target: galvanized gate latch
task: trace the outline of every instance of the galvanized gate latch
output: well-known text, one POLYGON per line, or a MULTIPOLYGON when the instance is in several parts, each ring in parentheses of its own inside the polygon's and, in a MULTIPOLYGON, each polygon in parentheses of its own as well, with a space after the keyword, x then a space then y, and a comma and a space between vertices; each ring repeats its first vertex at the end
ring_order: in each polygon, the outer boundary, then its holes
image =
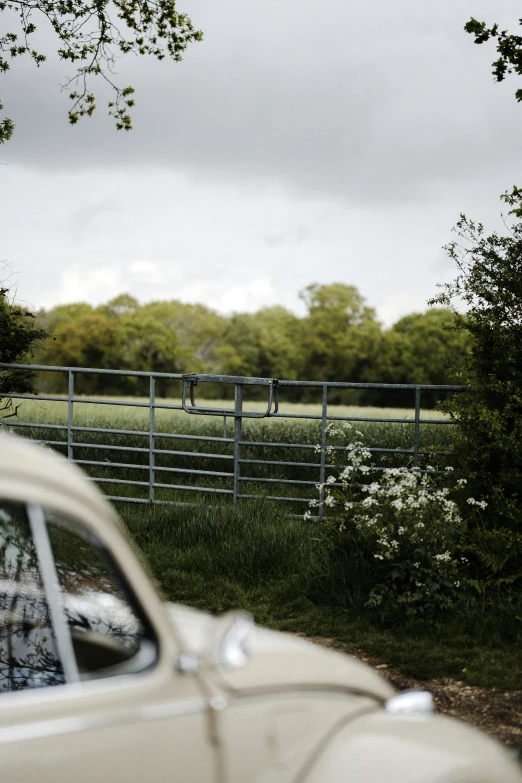
POLYGON ((182 375, 182 407, 187 413, 192 414, 239 417, 244 418, 266 418, 278 413, 278 397, 279 383, 278 379, 260 378, 248 378, 241 376, 227 376, 190 373, 182 375), (224 383, 242 387, 246 385, 268 386, 268 398, 266 411, 256 412, 242 411, 242 404, 233 408, 204 407, 196 404, 194 390, 198 383, 224 383), (190 403, 187 402, 187 390, 190 394, 190 403))

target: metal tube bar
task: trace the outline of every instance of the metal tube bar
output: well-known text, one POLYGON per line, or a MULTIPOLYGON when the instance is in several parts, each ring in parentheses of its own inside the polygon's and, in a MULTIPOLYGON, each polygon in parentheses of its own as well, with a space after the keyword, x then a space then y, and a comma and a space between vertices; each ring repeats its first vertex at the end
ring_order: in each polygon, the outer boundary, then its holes
MULTIPOLYGON (((143 470, 150 471, 150 465, 126 463, 109 463, 100 461, 82 460, 75 459, 73 464, 86 465, 93 467, 116 468, 122 468, 136 470, 143 470)), ((230 472, 209 471, 171 467, 159 467, 155 465, 155 473, 161 472, 184 473, 195 475, 204 475, 224 477, 233 477, 234 473, 230 472)))
POLYGON ((313 481, 286 479, 278 479, 255 477, 246 476, 242 476, 238 478, 240 482, 249 482, 272 483, 281 484, 298 485, 302 485, 317 486, 317 482, 313 481))
POLYGON ((415 418, 414 441, 414 467, 418 467, 419 459, 420 431, 420 401, 421 389, 418 385, 415 390, 415 418))
POLYGON ((149 391, 149 404, 150 408, 149 415, 149 499, 151 503, 154 503, 155 495, 154 490, 155 474, 154 470, 155 466, 155 455, 154 451, 155 447, 154 435, 155 425, 155 411, 154 407, 155 395, 155 380, 154 376, 150 376, 149 391))
POLYGON ((71 429, 75 432, 86 432, 108 434, 116 434, 138 436, 149 436, 149 430, 132 430, 96 427, 75 426, 71 429))
POLYGON ((239 481, 240 475, 240 464, 239 462, 241 454, 242 415, 243 395, 243 387, 241 383, 236 383, 235 387, 234 404, 234 477, 233 500, 235 506, 238 501, 240 489, 239 481))
MULTIPOLYGON (((83 368, 64 366, 36 365, 29 365, 0 362, 0 368, 7 369, 25 369, 54 372, 65 372, 71 370, 78 373, 86 374, 115 375, 133 377, 149 377, 153 375, 157 378, 163 378, 175 380, 185 380, 187 374, 105 369, 97 368, 83 368)), ((326 384, 327 388, 364 388, 417 389, 455 391, 461 390, 465 387, 457 385, 403 384, 340 382, 278 380, 278 386, 296 387, 323 388, 326 384)), ((197 379, 205 382, 226 383, 230 384, 238 382, 244 385, 268 385, 274 382, 274 379, 268 378, 198 374, 197 379)))
POLYGON ((69 369, 68 376, 68 415, 67 432, 68 450, 67 456, 69 461, 73 459, 73 434, 72 430, 74 413, 73 409, 74 387, 74 372, 69 369))
MULTIPOLYGON (((156 430, 154 433, 155 438, 169 438, 191 440, 202 440, 212 442, 223 442, 232 443, 234 438, 226 438, 202 435, 192 435, 177 433, 169 433, 156 430)), ((149 437, 150 434, 148 430, 126 430, 107 428, 99 428, 75 426, 71 429, 75 432, 91 432, 107 434, 116 434, 138 436, 145 436, 149 437)), ((26 426, 33 426, 29 424, 26 426)))
POLYGON ((240 446, 250 446, 273 447, 278 447, 297 448, 310 449, 317 450, 317 444, 296 444, 280 442, 269 442, 247 441, 240 441, 240 446))
POLYGON ((173 467, 156 467, 156 472, 184 473, 192 475, 201 475, 233 478, 235 473, 231 472, 209 471, 201 470, 189 469, 173 467))
POLYGON ((109 463, 101 461, 87 460, 75 459, 71 461, 75 464, 82 465, 96 466, 108 468, 122 468, 135 470, 137 469, 146 470, 148 471, 150 469, 148 464, 122 463, 117 463, 113 462, 109 463))
POLYGON ((319 495, 319 516, 321 520, 324 515, 324 499, 325 495, 324 488, 325 479, 326 457, 327 425, 327 400, 328 388, 325 383, 322 390, 322 410, 321 433, 320 467, 320 475, 319 482, 320 486, 319 495))
POLYGON ((240 497, 244 499, 259 499, 279 501, 283 501, 303 503, 309 504, 311 498, 297 498, 293 497, 273 496, 261 495, 241 494, 240 497))
POLYGON ((113 478, 104 478, 88 476, 87 478, 91 481, 98 483, 105 483, 123 485, 127 485, 149 487, 149 481, 140 481, 128 480, 113 478))
POLYGON ((9 427, 20 427, 40 429, 52 429, 67 430, 67 424, 62 425, 52 424, 42 424, 26 422, 9 422, 9 427))
POLYGON ((202 440, 211 442, 230 443, 234 443, 234 437, 229 437, 225 438, 216 436, 198 435, 174 433, 169 433, 158 431, 154 433, 156 437, 186 440, 202 440))
POLYGON ((228 455, 208 453, 194 452, 190 452, 170 450, 154 449, 155 454, 164 454, 181 456, 198 457, 217 459, 234 459, 234 455, 228 455))
POLYGON ((271 466, 271 465, 278 466, 287 466, 306 467, 315 468, 320 467, 320 463, 302 462, 275 461, 265 460, 243 459, 239 459, 240 464, 259 464, 271 466))
POLYGON ((234 495, 233 490, 229 489, 213 488, 196 486, 180 485, 160 483, 156 483, 154 487, 158 488, 173 489, 191 491, 196 491, 223 494, 234 495))
POLYGON ((128 452, 149 454, 149 448, 110 445, 94 443, 73 442, 73 446, 78 448, 85 449, 94 448, 102 450, 123 451, 128 452))

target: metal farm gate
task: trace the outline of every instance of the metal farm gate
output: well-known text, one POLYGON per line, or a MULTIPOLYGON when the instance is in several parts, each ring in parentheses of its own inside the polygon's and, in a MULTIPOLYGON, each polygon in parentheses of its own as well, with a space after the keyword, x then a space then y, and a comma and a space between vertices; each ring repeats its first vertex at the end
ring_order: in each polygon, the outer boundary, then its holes
POLYGON ((428 460, 447 454, 444 436, 435 439, 427 434, 448 429, 450 419, 421 416, 423 393, 458 391, 458 386, 292 381, 265 378, 196 374, 176 374, 0 363, 0 372, 20 369, 35 371, 40 379, 48 373, 60 373, 65 394, 8 394, 20 406, 15 415, 0 420, 1 426, 52 446, 88 472, 91 479, 104 487, 109 500, 139 503, 189 502, 196 495, 222 496, 235 504, 246 498, 263 498, 288 504, 288 513, 303 514, 312 498, 318 499, 317 514, 323 518, 323 485, 340 465, 350 431, 343 437, 343 427, 358 425, 364 432, 375 463, 371 470, 378 471, 393 463, 425 468, 428 460), (412 395, 410 416, 387 416, 340 415, 339 406, 329 404, 329 395, 371 389, 412 395), (122 399, 117 396, 85 396, 76 389, 91 376, 119 376, 141 385, 141 398, 122 399), (298 390, 317 397, 316 412, 296 412, 294 406, 284 411, 283 397, 298 390), (197 395, 208 383, 233 393, 232 402, 217 407, 207 400, 202 404, 197 395), (157 396, 157 383, 175 385, 174 401, 157 396), (262 406, 247 399, 253 389, 264 394, 262 406), (110 419, 99 411, 111 411, 110 419), (386 435, 393 426, 393 437, 386 435))

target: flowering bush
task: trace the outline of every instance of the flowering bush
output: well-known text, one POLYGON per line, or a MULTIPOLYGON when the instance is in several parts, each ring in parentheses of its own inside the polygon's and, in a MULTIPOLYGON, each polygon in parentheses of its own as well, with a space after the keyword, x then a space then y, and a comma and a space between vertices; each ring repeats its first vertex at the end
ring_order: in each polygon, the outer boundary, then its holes
MULTIPOLYGON (((454 480, 449 467, 441 475, 429 466, 425 472, 415 468, 377 468, 372 461, 372 455, 359 434, 359 439, 350 442, 345 451, 329 452, 345 454, 348 461, 336 475, 331 474, 325 484, 318 486, 320 499, 311 501, 312 510, 322 502, 328 511, 328 520, 337 544, 350 550, 352 555, 363 561, 368 579, 365 605, 386 612, 399 610, 403 613, 428 615, 453 605, 461 587, 463 567, 467 562, 463 555, 466 526, 455 499, 466 483, 464 479, 454 480)), ((468 505, 484 509, 485 502, 468 498, 468 505)), ((330 429, 330 433, 339 433, 338 427, 330 429)), ((304 516, 311 517, 311 510, 304 516)))

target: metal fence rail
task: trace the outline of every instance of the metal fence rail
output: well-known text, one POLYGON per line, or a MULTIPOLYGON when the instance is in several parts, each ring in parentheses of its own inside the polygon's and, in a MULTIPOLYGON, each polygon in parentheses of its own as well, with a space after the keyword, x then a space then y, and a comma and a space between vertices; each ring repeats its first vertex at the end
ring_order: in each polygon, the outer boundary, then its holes
MULTIPOLYGON (((295 381, 237 376, 155 373, 135 371, 0 363, 0 372, 21 369, 37 372, 66 374, 68 395, 10 394, 12 400, 34 400, 66 405, 66 414, 60 422, 36 420, 33 415, 22 421, 21 414, 0 420, 1 424, 62 451, 70 461, 82 466, 97 483, 119 489, 119 494, 107 493, 109 500, 139 503, 183 502, 189 493, 208 493, 229 497, 234 504, 245 498, 262 498, 289 503, 294 509, 303 508, 314 498, 319 500, 318 514, 321 519, 324 513, 324 486, 328 472, 334 468, 327 455, 341 455, 345 445, 329 443, 329 426, 331 422, 400 424, 412 429, 410 444, 405 449, 378 444, 368 447, 372 454, 383 459, 400 454, 410 465, 418 467, 422 458, 444 451, 421 448, 421 428, 425 425, 447 426, 454 422, 441 418, 421 418, 422 393, 436 391, 455 392, 459 386, 295 381), (411 393, 413 418, 397 418, 340 415, 328 401, 329 391, 354 389, 402 390, 411 393), (118 376, 148 379, 148 399, 141 401, 79 396, 74 391, 79 375, 118 376), (133 410, 143 411, 142 428, 75 423, 75 414, 79 406, 111 406, 109 410, 123 412, 130 417, 133 410), (321 399, 320 414, 283 412, 279 404, 284 389, 318 389, 321 399), (292 442, 290 429, 285 440, 268 440, 266 427, 259 435, 261 424, 272 420, 307 421, 311 426, 309 442, 292 442), (216 407, 198 402, 196 389, 209 383, 233 386, 233 404, 229 407, 216 407), (161 402, 156 393, 157 380, 179 382, 181 403, 161 402), (250 386, 266 391, 266 406, 260 411, 252 410, 244 400, 244 393, 250 386), (248 490, 249 485, 260 488, 256 491, 248 490), (257 469, 257 475, 244 472, 257 469)), ((275 436, 282 430, 273 427, 275 436)), ((376 464, 372 470, 384 470, 376 464)))

